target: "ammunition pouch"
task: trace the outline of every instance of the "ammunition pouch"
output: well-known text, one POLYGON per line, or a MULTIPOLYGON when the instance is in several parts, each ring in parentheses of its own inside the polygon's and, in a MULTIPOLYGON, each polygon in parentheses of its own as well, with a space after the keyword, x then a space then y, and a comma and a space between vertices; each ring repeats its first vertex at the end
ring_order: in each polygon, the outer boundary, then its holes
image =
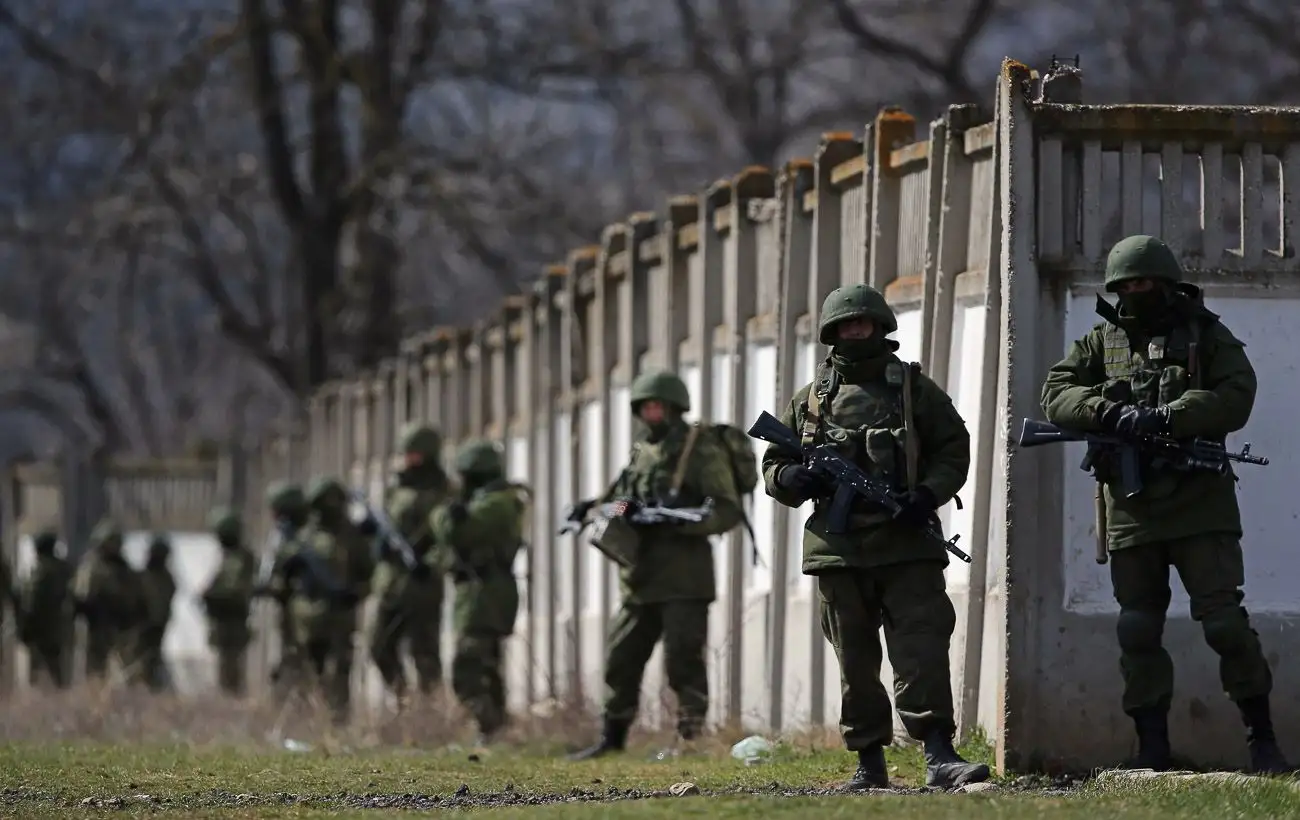
POLYGON ((594 523, 590 543, 621 568, 629 569, 635 566, 638 560, 641 547, 641 534, 636 527, 622 517, 601 518, 594 523))

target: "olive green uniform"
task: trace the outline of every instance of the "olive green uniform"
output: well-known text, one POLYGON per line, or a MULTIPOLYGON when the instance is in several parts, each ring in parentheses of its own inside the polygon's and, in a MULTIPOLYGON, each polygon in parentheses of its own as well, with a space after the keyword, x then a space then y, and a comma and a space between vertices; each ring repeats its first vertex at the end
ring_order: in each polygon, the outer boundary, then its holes
POLYGON ((309 508, 302 488, 289 482, 277 481, 268 485, 266 497, 273 521, 272 540, 262 558, 254 595, 272 598, 276 605, 276 628, 279 639, 279 657, 270 674, 273 693, 276 699, 281 701, 293 694, 300 693, 306 681, 305 651, 301 640, 295 633, 289 603, 294 586, 286 571, 286 563, 302 546, 300 539, 309 518, 309 508))
POLYGON ((74 604, 76 612, 86 623, 85 671, 88 679, 102 679, 107 675, 110 659, 115 657, 125 673, 129 674, 131 665, 137 655, 137 634, 146 617, 146 602, 140 575, 126 560, 123 554, 123 537, 120 529, 110 521, 101 521, 92 533, 89 553, 78 567, 74 580, 74 604))
POLYGON ((879 784, 884 762, 880 750, 893 740, 892 708, 880 679, 882 656, 879 633, 883 626, 894 677, 895 706, 910 737, 927 742, 930 785, 955 785, 988 777, 987 767, 971 767, 950 753, 955 726, 948 655, 956 614, 947 593, 944 572, 949 557, 942 542, 923 533, 920 523, 939 524, 935 510, 955 497, 968 478, 971 436, 948 395, 915 365, 902 362, 895 354, 899 344, 884 337, 898 328, 894 314, 878 291, 861 284, 832 291, 823 306, 819 339, 833 349, 818 371, 817 381, 796 391, 780 420, 802 436, 804 447, 829 443, 872 476, 889 484, 914 517, 898 520, 885 509, 859 498, 852 508, 847 532, 833 534, 828 526, 830 484, 799 486, 791 478, 806 468, 774 445, 764 453, 763 469, 767 493, 784 506, 797 507, 811 499, 816 505, 805 526, 802 572, 817 577, 821 628, 839 658, 842 682, 841 724, 844 741, 879 784), (839 339, 837 325, 853 318, 874 321, 873 335, 861 340, 839 339))
POLYGON ((171 619, 171 607, 177 586, 168 564, 171 548, 168 536, 157 534, 152 540, 145 566, 139 574, 145 602, 145 614, 138 633, 136 671, 138 680, 154 691, 161 691, 169 687, 170 679, 164 659, 163 644, 167 628, 171 619))
POLYGON ((522 542, 527 490, 505 480, 502 458, 494 444, 473 440, 462 447, 455 462, 462 489, 459 499, 436 508, 430 519, 437 547, 431 559, 452 576, 455 590, 454 615, 456 642, 452 665, 452 686, 457 697, 475 718, 481 737, 487 739, 502 728, 506 719, 506 696, 503 668, 503 641, 512 634, 521 598, 512 568, 522 542))
POLYGON ((706 657, 710 605, 716 598, 715 564, 710 537, 727 533, 743 521, 743 507, 727 451, 718 437, 700 432, 681 417, 690 410, 690 396, 682 379, 669 372, 648 372, 635 379, 629 394, 631 412, 636 416, 643 401, 663 402, 666 413, 664 421, 651 427, 639 419, 629 463, 601 500, 625 499, 651 503, 658 501, 680 507, 697 507, 709 498, 715 506, 705 521, 644 528, 639 532, 639 559, 629 568, 620 568, 622 602, 610 628, 605 673, 604 725, 600 742, 576 755, 580 760, 624 747, 629 729, 637 714, 644 671, 657 643, 663 642, 668 685, 677 697, 677 732, 685 741, 698 737, 707 714, 709 692, 706 657))
POLYGON ((28 649, 30 658, 29 679, 34 686, 43 680, 63 689, 67 683, 66 653, 67 625, 70 614, 72 570, 68 562, 55 554, 58 538, 54 531, 44 531, 34 536, 35 565, 18 592, 18 622, 20 639, 28 649))
POLYGON ((424 425, 407 425, 399 438, 399 450, 405 454, 405 463, 397 476, 397 483, 386 493, 385 506, 390 520, 421 561, 421 571, 410 572, 379 535, 380 559, 371 585, 377 604, 370 640, 370 652, 387 685, 401 698, 408 688, 400 650, 405 641, 416 669, 419 691, 429 693, 441 682, 442 672, 440 645, 445 576, 426 558, 433 544, 431 515, 436 506, 448 498, 450 491, 446 475, 437 462, 443 445, 439 433, 424 425))
POLYGON ((209 645, 217 656, 218 685, 226 694, 237 697, 244 695, 247 650, 253 636, 249 623, 254 583, 255 557, 243 544, 243 525, 240 517, 228 509, 220 508, 212 512, 210 525, 222 552, 217 571, 202 596, 209 624, 209 645))
POLYGON ((354 654, 353 641, 358 624, 359 606, 367 594, 374 564, 369 545, 347 517, 348 496, 346 488, 336 479, 324 479, 317 483, 308 499, 312 509, 312 516, 307 532, 302 535, 299 551, 286 560, 285 574, 289 577, 292 590, 289 603, 293 631, 303 650, 309 669, 321 686, 337 723, 345 722, 350 712, 350 680, 354 654))
MULTIPOLYGON (((1242 529, 1234 476, 1206 470, 1183 472, 1142 464, 1144 489, 1133 498, 1124 497, 1111 464, 1100 464, 1107 515, 1105 525, 1113 589, 1121 609, 1117 626, 1124 690, 1122 707, 1135 721, 1146 762, 1160 769, 1168 764, 1167 714, 1173 695, 1173 662, 1161 642, 1170 599, 1169 568, 1174 567, 1188 592, 1192 618, 1202 625, 1207 644, 1219 655, 1222 685, 1252 730, 1252 754, 1257 757, 1262 743, 1266 758, 1276 751, 1267 701, 1272 687, 1271 672, 1243 602, 1244 565, 1241 544, 1242 529)), ((1241 342, 1206 308, 1198 288, 1181 282, 1181 269, 1171 250, 1153 237, 1137 236, 1120 241, 1109 254, 1106 280, 1107 290, 1118 290, 1122 282, 1144 279, 1156 282, 1154 290, 1121 295, 1118 309, 1099 297, 1097 311, 1104 320, 1072 344, 1066 358, 1051 368, 1042 390, 1042 404, 1048 420, 1064 428, 1088 432, 1119 432, 1127 413, 1132 432, 1166 435, 1178 439, 1200 437, 1219 442, 1246 425, 1254 404, 1258 380, 1241 342)))

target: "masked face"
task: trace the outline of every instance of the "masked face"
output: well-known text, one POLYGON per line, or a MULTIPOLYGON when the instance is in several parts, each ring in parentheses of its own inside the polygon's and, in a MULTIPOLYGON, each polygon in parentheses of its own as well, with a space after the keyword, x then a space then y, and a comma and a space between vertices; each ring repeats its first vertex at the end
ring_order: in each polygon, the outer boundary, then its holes
POLYGON ((1120 283, 1117 289, 1119 305, 1123 314, 1141 321, 1148 321, 1160 318, 1168 307, 1168 295, 1166 289, 1150 279, 1139 279, 1120 283))
POLYGON ((837 335, 836 342, 833 349, 835 354, 852 361, 874 358, 882 354, 885 350, 887 344, 884 336, 878 332, 875 324, 871 319, 857 318, 844 320, 836 327, 837 335))

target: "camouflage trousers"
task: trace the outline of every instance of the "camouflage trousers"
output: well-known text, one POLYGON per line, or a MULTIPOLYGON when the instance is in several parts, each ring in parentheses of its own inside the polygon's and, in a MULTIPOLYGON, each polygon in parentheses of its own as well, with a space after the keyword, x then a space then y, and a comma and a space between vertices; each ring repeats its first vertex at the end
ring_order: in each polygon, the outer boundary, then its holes
POLYGON ((1220 677, 1224 690, 1234 702, 1271 693, 1272 675, 1255 630, 1251 626, 1247 610, 1243 607, 1244 561, 1240 541, 1231 535, 1207 534, 1173 541, 1142 544, 1110 552, 1110 569, 1114 593, 1121 610, 1116 626, 1121 655, 1120 666, 1124 684, 1123 709, 1129 714, 1146 709, 1169 710, 1174 686, 1174 665, 1162 642, 1166 614, 1171 601, 1170 567, 1175 568, 1190 598, 1190 616, 1201 625, 1207 645, 1220 657, 1220 677))
POLYGON ((65 688, 67 684, 66 656, 62 640, 55 639, 47 641, 36 641, 28 645, 29 667, 29 683, 33 686, 43 685, 47 682, 57 688, 65 688))
POLYGON ((247 649, 246 645, 219 645, 214 647, 217 660, 217 675, 218 685, 224 693, 233 697, 242 697, 246 690, 246 663, 247 649))
POLYGON ((376 611, 370 634, 370 653, 387 686, 400 697, 407 690, 407 677, 401 653, 404 644, 415 666, 418 687, 421 693, 427 694, 435 690, 442 681, 441 638, 442 597, 440 588, 435 599, 431 592, 429 598, 413 601, 408 599, 395 602, 381 601, 376 611))
POLYGON ((481 734, 490 735, 502 728, 506 720, 506 699, 502 665, 503 661, 502 652, 504 636, 490 633, 478 634, 458 635, 452 666, 452 688, 458 699, 473 716, 481 734))
POLYGON ((955 610, 947 594, 942 562, 916 561, 863 569, 829 570, 817 576, 821 627, 839 660, 842 682, 841 731, 847 749, 857 752, 893 742, 893 715, 889 697, 880 679, 883 658, 880 637, 882 626, 894 675, 893 688, 897 711, 909 736, 921 741, 936 733, 952 734, 955 729, 949 663, 950 640, 955 627, 955 610))
POLYGON ((668 685, 677 697, 679 735, 688 740, 697 736, 706 720, 709 694, 706 660, 709 602, 701 600, 676 600, 658 603, 636 604, 624 603, 611 626, 605 670, 606 694, 604 712, 606 718, 631 723, 637 714, 644 670, 657 644, 662 640, 668 685))

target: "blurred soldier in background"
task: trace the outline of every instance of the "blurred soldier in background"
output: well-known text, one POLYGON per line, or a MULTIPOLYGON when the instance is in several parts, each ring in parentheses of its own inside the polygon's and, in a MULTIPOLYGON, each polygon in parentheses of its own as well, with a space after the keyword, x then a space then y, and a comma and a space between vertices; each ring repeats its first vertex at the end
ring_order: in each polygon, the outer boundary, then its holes
POLYGON ((519 605, 519 592, 512 568, 522 540, 526 502, 519 486, 506 481, 502 457, 496 445, 482 440, 468 442, 458 452, 455 467, 461 480, 461 497, 436 509, 431 520, 437 547, 435 559, 451 575, 455 585, 454 609, 456 645, 452 668, 452 683, 456 696, 476 719, 481 743, 486 743, 506 722, 506 697, 504 689, 502 643, 513 631, 519 605))
POLYGON ((226 694, 238 697, 244 695, 246 652, 252 637, 249 624, 255 571, 255 558, 244 545, 242 519, 227 508, 218 508, 210 515, 210 525, 221 549, 221 560, 215 575, 202 596, 209 623, 209 644, 217 655, 219 685, 226 694))
POLYGON ((30 657, 29 680, 34 687, 45 681, 59 688, 67 686, 66 656, 64 650, 68 633, 67 624, 70 613, 70 591, 72 571, 68 562, 56 553, 58 533, 51 528, 37 533, 33 538, 35 563, 17 595, 16 606, 20 640, 28 648, 30 657))
POLYGON ((273 691, 279 700, 298 690, 303 685, 305 668, 304 651, 301 639, 294 631, 294 622, 289 604, 292 588, 285 571, 285 562, 301 548, 301 537, 309 519, 309 509, 305 493, 298 485, 277 480, 268 486, 266 497, 273 521, 272 543, 262 557, 254 595, 271 597, 278 606, 277 626, 280 648, 278 661, 270 675, 273 691))
POLYGON ((443 573, 434 569, 433 562, 424 560, 432 545, 431 514, 436 506, 448 498, 449 482, 440 462, 442 439, 436 429, 412 423, 400 433, 398 445, 404 460, 396 475, 396 483, 388 489, 384 504, 391 522, 421 561, 419 570, 407 570, 382 533, 377 536, 379 560, 371 586, 378 602, 370 639, 370 652, 386 683, 402 704, 408 688, 400 651, 404 638, 415 665, 420 693, 427 694, 441 683, 440 633, 445 583, 443 573))
POLYGON ((163 642, 171 617, 171 606, 176 590, 176 581, 168 565, 171 552, 170 537, 163 533, 155 533, 151 540, 145 565, 140 574, 145 604, 145 617, 138 634, 139 663, 137 669, 140 679, 153 691, 158 692, 171 688, 171 679, 163 656, 163 642))
POLYGON ((308 497, 311 515, 308 531, 302 536, 300 548, 285 560, 284 574, 293 590, 290 605, 294 633, 301 638, 306 657, 323 691, 337 724, 345 723, 349 714, 354 632, 357 628, 359 603, 365 599, 374 567, 373 556, 364 538, 348 518, 349 497, 345 486, 334 477, 317 480, 308 497))
POLYGON ((630 463, 607 491, 603 500, 626 498, 638 503, 659 500, 681 506, 699 506, 707 497, 714 502, 713 514, 703 522, 637 527, 626 525, 628 536, 638 542, 641 559, 620 573, 622 605, 610 629, 605 672, 606 692, 602 733, 597 743, 571 756, 582 761, 624 749, 638 706, 643 673, 657 643, 663 640, 668 682, 677 697, 679 739, 690 744, 702 730, 709 702, 706 652, 710 605, 716 598, 715 566, 709 536, 725 534, 743 521, 743 507, 726 442, 719 436, 698 434, 702 427, 689 424, 683 417, 690 409, 690 393, 681 379, 671 372, 649 372, 637 377, 630 389, 630 410, 639 423, 630 463))
POLYGON ((85 665, 87 680, 102 679, 107 675, 110 656, 116 656, 124 674, 128 674, 130 664, 135 660, 137 633, 145 618, 145 599, 141 576, 127 562, 123 553, 123 536, 119 526, 106 518, 96 526, 91 535, 88 552, 78 567, 74 583, 74 610, 85 622, 87 631, 85 665))

